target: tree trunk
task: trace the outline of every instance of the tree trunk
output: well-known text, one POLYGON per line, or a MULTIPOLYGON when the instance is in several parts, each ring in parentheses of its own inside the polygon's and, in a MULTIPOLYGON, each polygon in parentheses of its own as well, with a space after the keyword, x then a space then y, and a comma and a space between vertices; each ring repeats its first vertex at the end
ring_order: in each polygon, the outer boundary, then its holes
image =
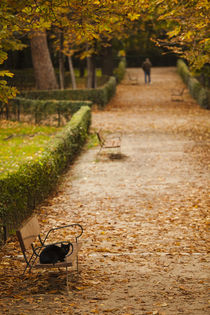
POLYGON ((87 73, 88 71, 87 78, 87 88, 96 88, 97 84, 96 83, 96 73, 95 56, 93 55, 87 58, 87 73))
POLYGON ((32 56, 32 60, 34 69, 36 84, 37 89, 47 90, 54 89, 58 89, 58 86, 55 74, 50 55, 47 42, 47 37, 46 32, 38 31, 34 32, 30 38, 32 56))
POLYGON ((79 68, 80 78, 83 78, 85 76, 85 72, 86 64, 84 58, 82 61, 80 58, 79 64, 79 68))
POLYGON ((65 66, 64 68, 65 57, 62 51, 63 49, 63 35, 62 30, 59 35, 60 44, 59 55, 59 77, 60 85, 60 89, 63 90, 65 85, 65 66))
POLYGON ((87 57, 87 88, 91 88, 91 57, 87 57))
POLYGON ((77 88, 76 85, 75 73, 74 70, 71 56, 68 56, 69 69, 71 78, 72 85, 72 89, 76 89, 77 88))
POLYGON ((108 46, 103 48, 102 59, 102 74, 105 75, 112 76, 113 74, 113 70, 114 66, 113 63, 112 46, 108 46))

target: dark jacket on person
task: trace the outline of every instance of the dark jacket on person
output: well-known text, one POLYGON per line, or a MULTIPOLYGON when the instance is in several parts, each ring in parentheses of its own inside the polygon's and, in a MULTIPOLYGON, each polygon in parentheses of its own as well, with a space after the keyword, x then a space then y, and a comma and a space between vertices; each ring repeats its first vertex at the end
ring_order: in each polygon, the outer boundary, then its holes
POLYGON ((150 68, 151 70, 152 65, 149 59, 148 58, 143 62, 142 66, 143 70, 147 73, 150 73, 150 68))

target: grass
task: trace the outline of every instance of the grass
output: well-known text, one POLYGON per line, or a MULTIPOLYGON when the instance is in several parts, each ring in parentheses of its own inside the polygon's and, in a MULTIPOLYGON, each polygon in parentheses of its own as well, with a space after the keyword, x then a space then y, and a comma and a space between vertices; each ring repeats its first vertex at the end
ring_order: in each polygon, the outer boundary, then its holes
POLYGON ((6 121, 0 121, 0 178, 3 178, 8 173, 16 171, 20 166, 22 164, 28 161, 35 159, 39 159, 43 152, 47 146, 49 141, 57 132, 60 128, 45 126, 39 126, 16 122, 6 121))

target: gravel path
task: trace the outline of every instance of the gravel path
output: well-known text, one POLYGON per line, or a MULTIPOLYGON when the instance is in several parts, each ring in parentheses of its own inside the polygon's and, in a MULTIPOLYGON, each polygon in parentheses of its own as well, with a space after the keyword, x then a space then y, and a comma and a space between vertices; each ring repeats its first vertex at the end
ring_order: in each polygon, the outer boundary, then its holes
POLYGON ((101 128, 107 132, 122 132, 121 156, 117 159, 110 159, 104 150, 98 157, 98 147, 86 148, 65 175, 56 193, 37 210, 43 229, 47 230, 49 226, 75 221, 81 223, 85 228, 83 249, 80 258, 81 272, 78 279, 72 274, 69 297, 65 295, 65 275, 54 273, 34 273, 30 276, 26 276, 24 283, 20 277, 14 278, 12 273, 19 274, 21 266, 15 259, 18 254, 17 243, 13 240, 7 244, 0 267, 2 274, 0 308, 3 314, 96 314, 141 315, 151 314, 168 315, 182 314, 191 315, 207 315, 209 302, 208 289, 208 272, 209 262, 207 229, 209 225, 208 208, 209 196, 209 141, 209 112, 199 107, 186 91, 184 95, 184 101, 171 102, 171 89, 184 86, 174 68, 153 68, 152 73, 152 85, 144 85, 142 71, 138 69, 128 69, 124 81, 118 86, 116 95, 104 111, 93 110, 91 132, 101 128), (129 81, 128 72, 136 78, 137 82, 129 81), (10 255, 14 251, 12 263, 10 255))

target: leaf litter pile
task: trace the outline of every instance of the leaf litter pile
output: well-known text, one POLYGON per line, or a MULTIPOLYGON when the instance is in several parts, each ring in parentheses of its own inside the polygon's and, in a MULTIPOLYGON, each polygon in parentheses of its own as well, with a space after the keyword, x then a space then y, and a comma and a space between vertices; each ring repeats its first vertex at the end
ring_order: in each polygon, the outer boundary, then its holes
POLYGON ((0 272, 0 314, 100 314, 141 315, 152 314, 167 315, 171 314, 202 315, 209 313, 208 279, 209 257, 208 229, 210 222, 208 211, 209 191, 209 111, 200 108, 185 91, 184 101, 171 102, 171 89, 183 85, 174 68, 154 68, 152 72, 152 85, 144 85, 142 69, 127 69, 138 77, 138 84, 132 86, 126 76, 123 82, 118 86, 116 95, 104 111, 93 110, 91 133, 102 128, 107 132, 122 132, 121 153, 117 152, 119 158, 114 158, 115 153, 104 150, 98 155, 99 147, 86 148, 64 176, 56 192, 36 210, 43 233, 51 227, 78 222, 84 226, 83 245, 79 260, 80 271, 78 275, 75 271, 70 272, 70 284, 69 295, 66 294, 66 279, 64 271, 35 271, 22 277, 24 265, 21 261, 20 249, 15 237, 9 240, 1 251, 0 272))

